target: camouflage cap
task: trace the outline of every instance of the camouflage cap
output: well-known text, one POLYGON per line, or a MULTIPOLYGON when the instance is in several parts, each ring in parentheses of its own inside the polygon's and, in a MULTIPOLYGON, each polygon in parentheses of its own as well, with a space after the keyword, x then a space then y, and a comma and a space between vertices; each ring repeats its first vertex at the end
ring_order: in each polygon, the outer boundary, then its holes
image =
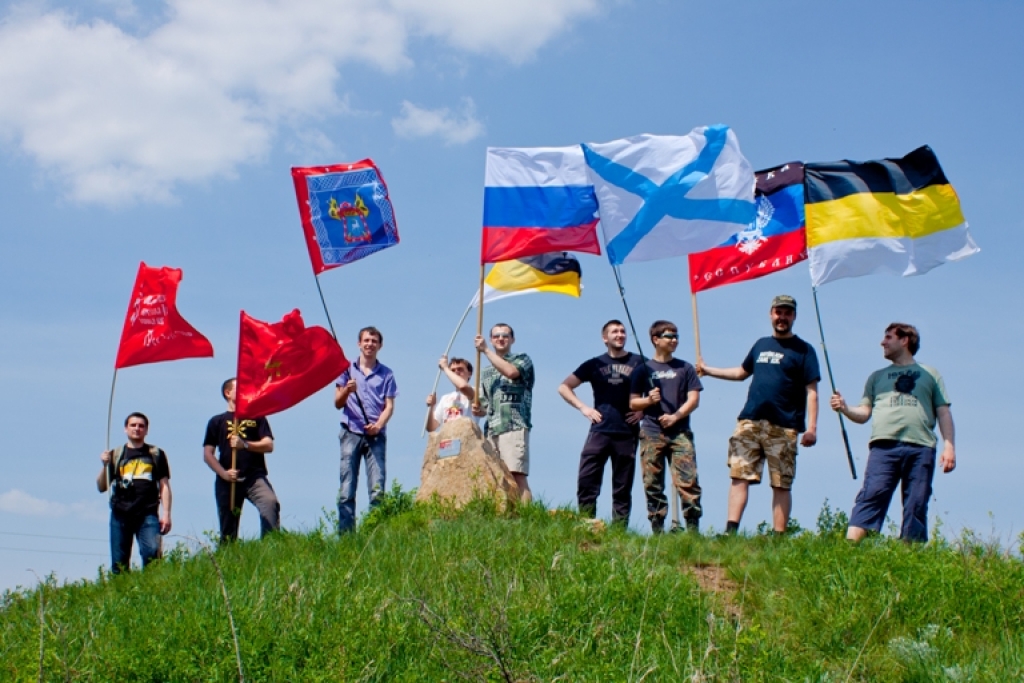
POLYGON ((796 311, 797 307, 796 301, 792 296, 786 295, 777 295, 772 301, 771 308, 780 307, 789 307, 796 311))

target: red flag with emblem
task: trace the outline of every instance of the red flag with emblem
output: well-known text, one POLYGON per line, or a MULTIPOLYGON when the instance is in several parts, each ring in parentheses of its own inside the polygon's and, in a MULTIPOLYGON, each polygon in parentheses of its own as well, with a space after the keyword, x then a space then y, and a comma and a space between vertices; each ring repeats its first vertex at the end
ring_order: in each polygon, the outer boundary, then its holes
POLYGON ((295 405, 337 379, 350 365, 338 343, 326 329, 316 326, 307 328, 297 308, 276 324, 256 320, 242 311, 240 317, 239 349, 236 388, 235 419, 261 417, 285 410, 295 405))
POLYGON ((177 288, 182 278, 182 270, 168 267, 149 267, 142 261, 131 296, 115 363, 115 369, 144 364, 198 357, 210 357, 214 355, 211 343, 185 320, 176 309, 177 288))

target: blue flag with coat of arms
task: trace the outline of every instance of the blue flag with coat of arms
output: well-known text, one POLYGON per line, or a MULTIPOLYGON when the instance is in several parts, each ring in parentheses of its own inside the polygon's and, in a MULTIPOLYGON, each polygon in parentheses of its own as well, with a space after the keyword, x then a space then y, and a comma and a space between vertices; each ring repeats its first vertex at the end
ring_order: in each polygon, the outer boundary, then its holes
POLYGON ((612 265, 680 256, 709 249, 721 243, 753 221, 756 211, 754 199, 755 171, 741 153, 736 136, 726 125, 715 125, 695 129, 687 136, 642 135, 604 143, 583 145, 588 175, 595 188, 607 255, 612 265))

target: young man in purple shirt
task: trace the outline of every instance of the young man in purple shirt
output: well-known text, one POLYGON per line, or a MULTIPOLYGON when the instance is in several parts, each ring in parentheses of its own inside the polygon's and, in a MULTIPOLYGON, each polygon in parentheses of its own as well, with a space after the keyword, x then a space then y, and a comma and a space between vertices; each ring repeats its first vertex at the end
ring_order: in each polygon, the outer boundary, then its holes
POLYGON ((340 441, 341 456, 340 469, 340 486, 338 498, 338 533, 352 531, 355 526, 355 499, 361 458, 365 460, 370 507, 376 506, 385 489, 386 425, 393 413, 397 387, 392 371, 376 359, 383 342, 382 333, 376 327, 365 327, 359 331, 359 357, 337 380, 334 404, 337 409, 342 410, 340 441))

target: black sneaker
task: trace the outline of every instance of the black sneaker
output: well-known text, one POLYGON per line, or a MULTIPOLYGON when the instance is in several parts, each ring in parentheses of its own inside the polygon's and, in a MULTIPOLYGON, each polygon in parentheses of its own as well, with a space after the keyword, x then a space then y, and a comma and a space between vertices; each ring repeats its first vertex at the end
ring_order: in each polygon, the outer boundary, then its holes
POLYGON ((656 518, 652 520, 651 519, 652 531, 655 534, 660 534, 664 533, 664 529, 665 521, 663 518, 656 518))

